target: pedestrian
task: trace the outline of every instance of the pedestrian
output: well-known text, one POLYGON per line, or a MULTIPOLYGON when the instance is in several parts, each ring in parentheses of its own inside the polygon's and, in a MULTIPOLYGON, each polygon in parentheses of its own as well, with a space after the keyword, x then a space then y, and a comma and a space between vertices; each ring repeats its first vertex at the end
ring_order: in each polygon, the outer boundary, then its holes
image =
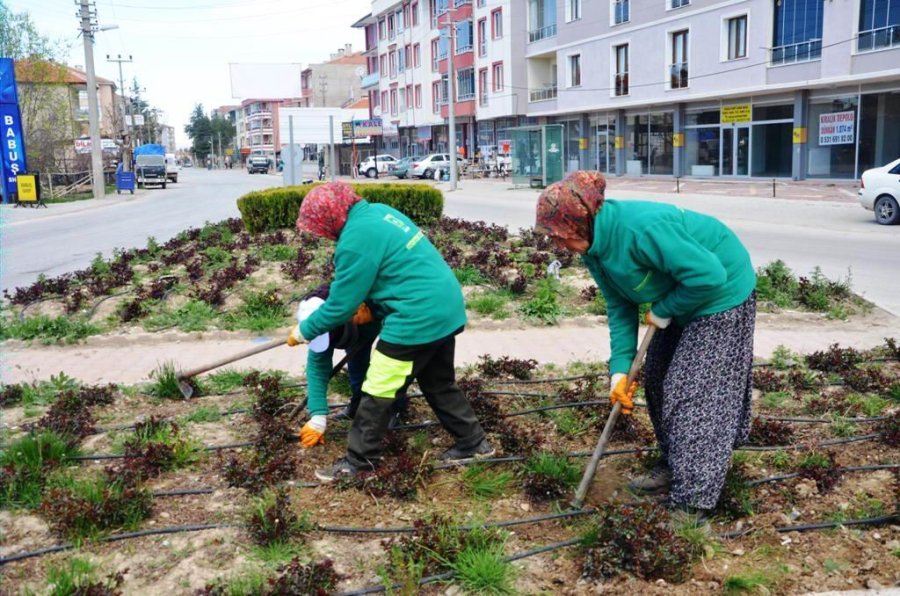
MULTIPOLYGON (((306 377, 307 381, 307 410, 310 417, 299 433, 302 446, 308 448, 324 443, 329 413, 327 391, 332 372, 334 350, 346 350, 346 363, 351 393, 350 402, 342 411, 331 416, 332 420, 350 420, 354 418, 362 397, 362 386, 370 361, 371 349, 382 327, 381 318, 374 316, 369 306, 364 301, 348 321, 311 341, 307 351, 306 377)), ((297 318, 301 323, 327 299, 331 287, 326 284, 307 294, 299 304, 297 318)), ((396 426, 406 411, 408 400, 406 394, 401 394, 392 403, 391 426, 396 426)))
POLYGON ((391 404, 415 379, 442 425, 456 442, 439 457, 444 461, 461 461, 491 456, 494 452, 471 406, 455 382, 454 356, 456 335, 463 331, 466 321, 465 307, 461 289, 452 271, 435 248, 413 222, 401 212, 382 204, 371 204, 361 198, 344 182, 322 184, 308 193, 301 205, 297 222, 297 229, 336 242, 334 257, 334 277, 327 300, 292 331, 304 338, 315 338, 348 320, 364 301, 383 317, 383 325, 362 386, 362 397, 351 427, 346 455, 330 467, 316 470, 317 479, 328 482, 338 477, 353 477, 360 469, 371 469, 379 462, 381 441, 387 429, 391 404))
POLYGON ((636 383, 626 388, 626 376, 636 351, 640 304, 650 304, 643 321, 658 328, 645 358, 644 380, 647 405, 660 453, 660 461, 647 475, 633 479, 628 487, 639 494, 668 493, 668 507, 700 518, 717 505, 733 450, 747 440, 750 420, 751 372, 756 305, 755 276, 747 250, 731 230, 715 218, 663 203, 605 199, 605 178, 598 172, 579 171, 545 189, 538 201, 536 231, 550 236, 557 246, 579 253, 606 300, 611 341, 610 376, 610 400, 622 403, 622 414, 630 414, 636 383))

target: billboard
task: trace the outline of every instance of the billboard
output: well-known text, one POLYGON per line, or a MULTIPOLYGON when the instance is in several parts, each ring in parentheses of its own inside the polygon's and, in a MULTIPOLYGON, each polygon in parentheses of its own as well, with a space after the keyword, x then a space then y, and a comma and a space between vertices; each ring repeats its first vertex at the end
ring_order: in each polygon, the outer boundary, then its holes
POLYGON ((2 159, 0 159, 0 170, 2 170, 2 183, 4 200, 9 200, 10 195, 17 192, 16 174, 27 172, 23 129, 19 107, 14 67, 14 61, 9 58, 0 58, 0 133, 3 139, 2 159))
POLYGON ((853 144, 855 136, 854 132, 855 128, 855 110, 841 112, 820 114, 819 119, 819 145, 822 146, 844 144, 853 144))
POLYGON ((284 145, 291 143, 290 130, 290 123, 293 122, 293 142, 297 144, 329 144, 333 135, 334 142, 339 145, 344 138, 342 123, 352 120, 361 120, 368 116, 368 109, 316 108, 298 108, 280 107, 278 112, 279 134, 279 142, 284 145), (333 128, 329 132, 329 116, 332 116, 333 128))
POLYGON ((229 63, 229 71, 232 97, 237 99, 298 98, 302 96, 301 87, 301 79, 302 65, 298 63, 229 63))

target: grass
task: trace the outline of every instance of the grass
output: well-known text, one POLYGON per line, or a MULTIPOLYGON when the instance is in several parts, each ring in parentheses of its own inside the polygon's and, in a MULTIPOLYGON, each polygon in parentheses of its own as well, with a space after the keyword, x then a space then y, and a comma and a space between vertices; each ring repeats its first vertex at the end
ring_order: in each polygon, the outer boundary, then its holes
POLYGON ((48 585, 47 596, 71 596, 75 594, 110 594, 119 593, 116 589, 121 578, 118 582, 114 575, 103 580, 98 577, 96 565, 88 560, 77 557, 73 557, 58 564, 48 564, 46 580, 48 585))
POLYGON ((269 576, 259 569, 247 566, 243 568, 237 573, 226 580, 218 580, 211 584, 218 589, 212 593, 219 594, 223 596, 258 596, 265 593, 269 580, 269 576))
MULTIPOLYGON (((95 198, 92 190, 90 191, 75 193, 71 193, 65 196, 55 197, 46 196, 42 201, 46 204, 56 204, 73 202, 91 199, 95 198)), ((116 195, 116 186, 113 184, 108 184, 105 188, 104 195, 116 195)))
POLYGON ((469 286, 485 284, 488 281, 479 270, 472 266, 468 266, 453 270, 458 282, 463 286, 469 286))
POLYGON ((853 519, 860 519, 876 517, 880 517, 887 514, 887 509, 884 502, 860 492, 854 495, 852 499, 849 503, 844 503, 835 511, 826 516, 829 521, 838 522, 842 522, 853 519))
POLYGON ((267 564, 276 564, 286 562, 301 554, 305 551, 304 545, 293 542, 274 542, 264 546, 254 545, 251 551, 254 557, 267 564))
POLYGON ((245 329, 258 332, 276 329, 285 325, 286 313, 285 305, 273 289, 261 292, 252 292, 244 295, 242 304, 236 312, 226 314, 223 318, 223 322, 226 329, 245 329))
POLYGON ((462 479, 467 488, 475 497, 485 499, 492 499, 502 496, 508 489, 513 480, 513 474, 506 471, 497 471, 483 465, 473 465, 466 468, 462 475, 462 479))
POLYGON ((773 467, 781 471, 786 470, 792 467, 793 457, 788 452, 780 449, 768 455, 773 467))
POLYGON ((592 417, 583 417, 571 410, 561 410, 551 411, 547 412, 548 417, 553 420, 557 427, 559 432, 567 436, 578 436, 583 434, 593 428, 595 423, 592 417))
POLYGON ((202 454, 202 444, 198 441, 187 436, 180 429, 176 431, 170 423, 147 426, 141 431, 117 434, 110 447, 113 453, 122 453, 126 442, 137 439, 137 445, 142 446, 152 443, 161 443, 172 448, 173 457, 171 463, 171 469, 177 469, 189 466, 199 460, 202 454))
POLYGON ((538 321, 548 325, 555 325, 562 314, 562 310, 558 300, 558 289, 556 280, 550 277, 541 279, 537 282, 533 296, 519 306, 519 313, 527 319, 538 321))
POLYGON ((231 391, 241 386, 245 378, 251 371, 240 371, 231 369, 227 369, 209 374, 204 379, 204 383, 208 388, 211 394, 220 395, 231 391))
POLYGON ((291 261, 297 258, 298 251, 297 248, 291 246, 279 244, 264 245, 259 251, 259 255, 262 260, 280 262, 291 261))
POLYGON ((352 394, 352 389, 350 385, 349 375, 345 369, 342 369, 339 373, 332 378, 329 383, 329 391, 333 392, 346 397, 350 397, 352 394))
POLYGON ((857 432, 858 428, 857 425, 845 419, 838 416, 834 416, 831 423, 829 425, 829 429, 832 435, 836 437, 847 437, 854 436, 857 432))
POLYGON ((503 544, 482 548, 472 548, 463 550, 449 566, 456 574, 455 580, 467 593, 497 595, 516 594, 513 584, 517 571, 511 564, 503 560, 503 544))
MULTIPOLYGON (((184 399, 178 384, 174 362, 169 361, 161 364, 153 371, 149 374, 152 382, 147 389, 148 394, 155 397, 167 399, 184 399)), ((196 386, 196 379, 191 380, 196 386)), ((195 396, 197 393, 195 386, 195 396)))
POLYGON ((891 401, 876 395, 868 395, 852 395, 847 397, 846 401, 850 404, 859 406, 862 413, 868 417, 873 417, 881 415, 886 408, 891 405, 891 401))
POLYGON ((781 409, 786 407, 793 398, 793 395, 787 391, 778 391, 776 392, 771 392, 763 394, 761 402, 764 407, 772 409, 781 409))
POLYGON ((506 307, 512 298, 510 293, 506 291, 487 291, 470 295, 466 301, 466 306, 477 313, 491 318, 497 320, 503 320, 509 318, 510 314, 506 307))
POLYGON ((44 315, 40 315, 22 320, 16 319, 0 320, 0 341, 11 339, 17 339, 25 341, 40 340, 42 344, 47 345, 62 343, 75 343, 93 335, 102 333, 103 329, 96 325, 76 318, 63 316, 51 317, 44 315))
POLYGON ((751 592, 758 593, 768 593, 775 587, 781 576, 786 572, 782 565, 777 567, 763 570, 754 570, 743 574, 735 575, 729 575, 726 579, 723 587, 725 595, 733 595, 751 592))
POLYGON ((68 446, 63 438, 53 432, 45 432, 38 434, 28 434, 8 445, 0 452, 0 469, 11 472, 0 485, 0 504, 3 508, 16 507, 34 508, 40 504, 49 471, 63 460, 66 455, 72 455, 76 452, 68 446))
POLYGON ((203 331, 208 329, 217 316, 215 309, 205 302, 199 300, 191 299, 174 310, 162 309, 144 319, 144 327, 148 330, 153 331, 176 327, 185 332, 203 331))
POLYGON ((676 535, 690 544, 694 552, 701 553, 707 558, 711 558, 718 554, 724 552, 724 548, 711 531, 710 526, 706 523, 687 522, 676 527, 675 530, 676 535))
POLYGON ((567 457, 546 452, 541 452, 525 461, 523 465, 524 471, 528 474, 537 475, 557 481, 563 485, 571 488, 575 486, 579 483, 582 474, 580 468, 572 461, 567 457))
POLYGON ((222 419, 222 414, 218 406, 212 405, 205 405, 197 408, 180 419, 182 423, 201 423, 216 422, 222 419))

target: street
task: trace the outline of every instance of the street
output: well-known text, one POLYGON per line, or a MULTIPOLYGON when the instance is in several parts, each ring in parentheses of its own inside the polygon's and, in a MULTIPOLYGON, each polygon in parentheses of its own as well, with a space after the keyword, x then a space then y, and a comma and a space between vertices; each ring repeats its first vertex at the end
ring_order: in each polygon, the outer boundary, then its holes
MULTIPOLYGON (((72 203, 38 211, 3 208, 0 248, 2 255, 2 288, 11 288, 33 282, 41 272, 50 276, 87 266, 98 251, 108 256, 115 247, 143 247, 149 235, 162 242, 185 228, 238 215, 235 200, 247 191, 281 184, 280 175, 249 175, 245 170, 208 171, 200 169, 184 169, 178 182, 164 190, 150 189, 132 199, 114 196, 101 206, 72 203)), ((719 196, 667 193, 634 189, 640 180, 628 180, 628 190, 617 189, 617 179, 611 179, 606 193, 609 198, 662 200, 716 216, 733 228, 747 246, 757 267, 780 257, 799 275, 807 275, 817 264, 830 278, 845 278, 850 270, 854 290, 896 315, 900 313, 900 227, 878 226, 870 213, 845 196, 842 201, 776 199, 739 196, 740 186, 733 195, 719 196)), ((445 215, 508 225, 513 230, 534 224, 534 207, 539 191, 528 189, 511 190, 507 183, 465 180, 455 193, 445 193, 445 215)))

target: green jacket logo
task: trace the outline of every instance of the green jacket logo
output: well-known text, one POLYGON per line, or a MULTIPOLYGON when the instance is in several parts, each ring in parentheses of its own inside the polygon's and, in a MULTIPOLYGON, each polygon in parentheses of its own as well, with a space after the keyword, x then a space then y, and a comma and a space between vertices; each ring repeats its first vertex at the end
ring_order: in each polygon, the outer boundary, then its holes
POLYGON ((400 229, 404 232, 410 232, 410 227, 400 220, 391 214, 387 214, 384 216, 384 220, 400 229))

